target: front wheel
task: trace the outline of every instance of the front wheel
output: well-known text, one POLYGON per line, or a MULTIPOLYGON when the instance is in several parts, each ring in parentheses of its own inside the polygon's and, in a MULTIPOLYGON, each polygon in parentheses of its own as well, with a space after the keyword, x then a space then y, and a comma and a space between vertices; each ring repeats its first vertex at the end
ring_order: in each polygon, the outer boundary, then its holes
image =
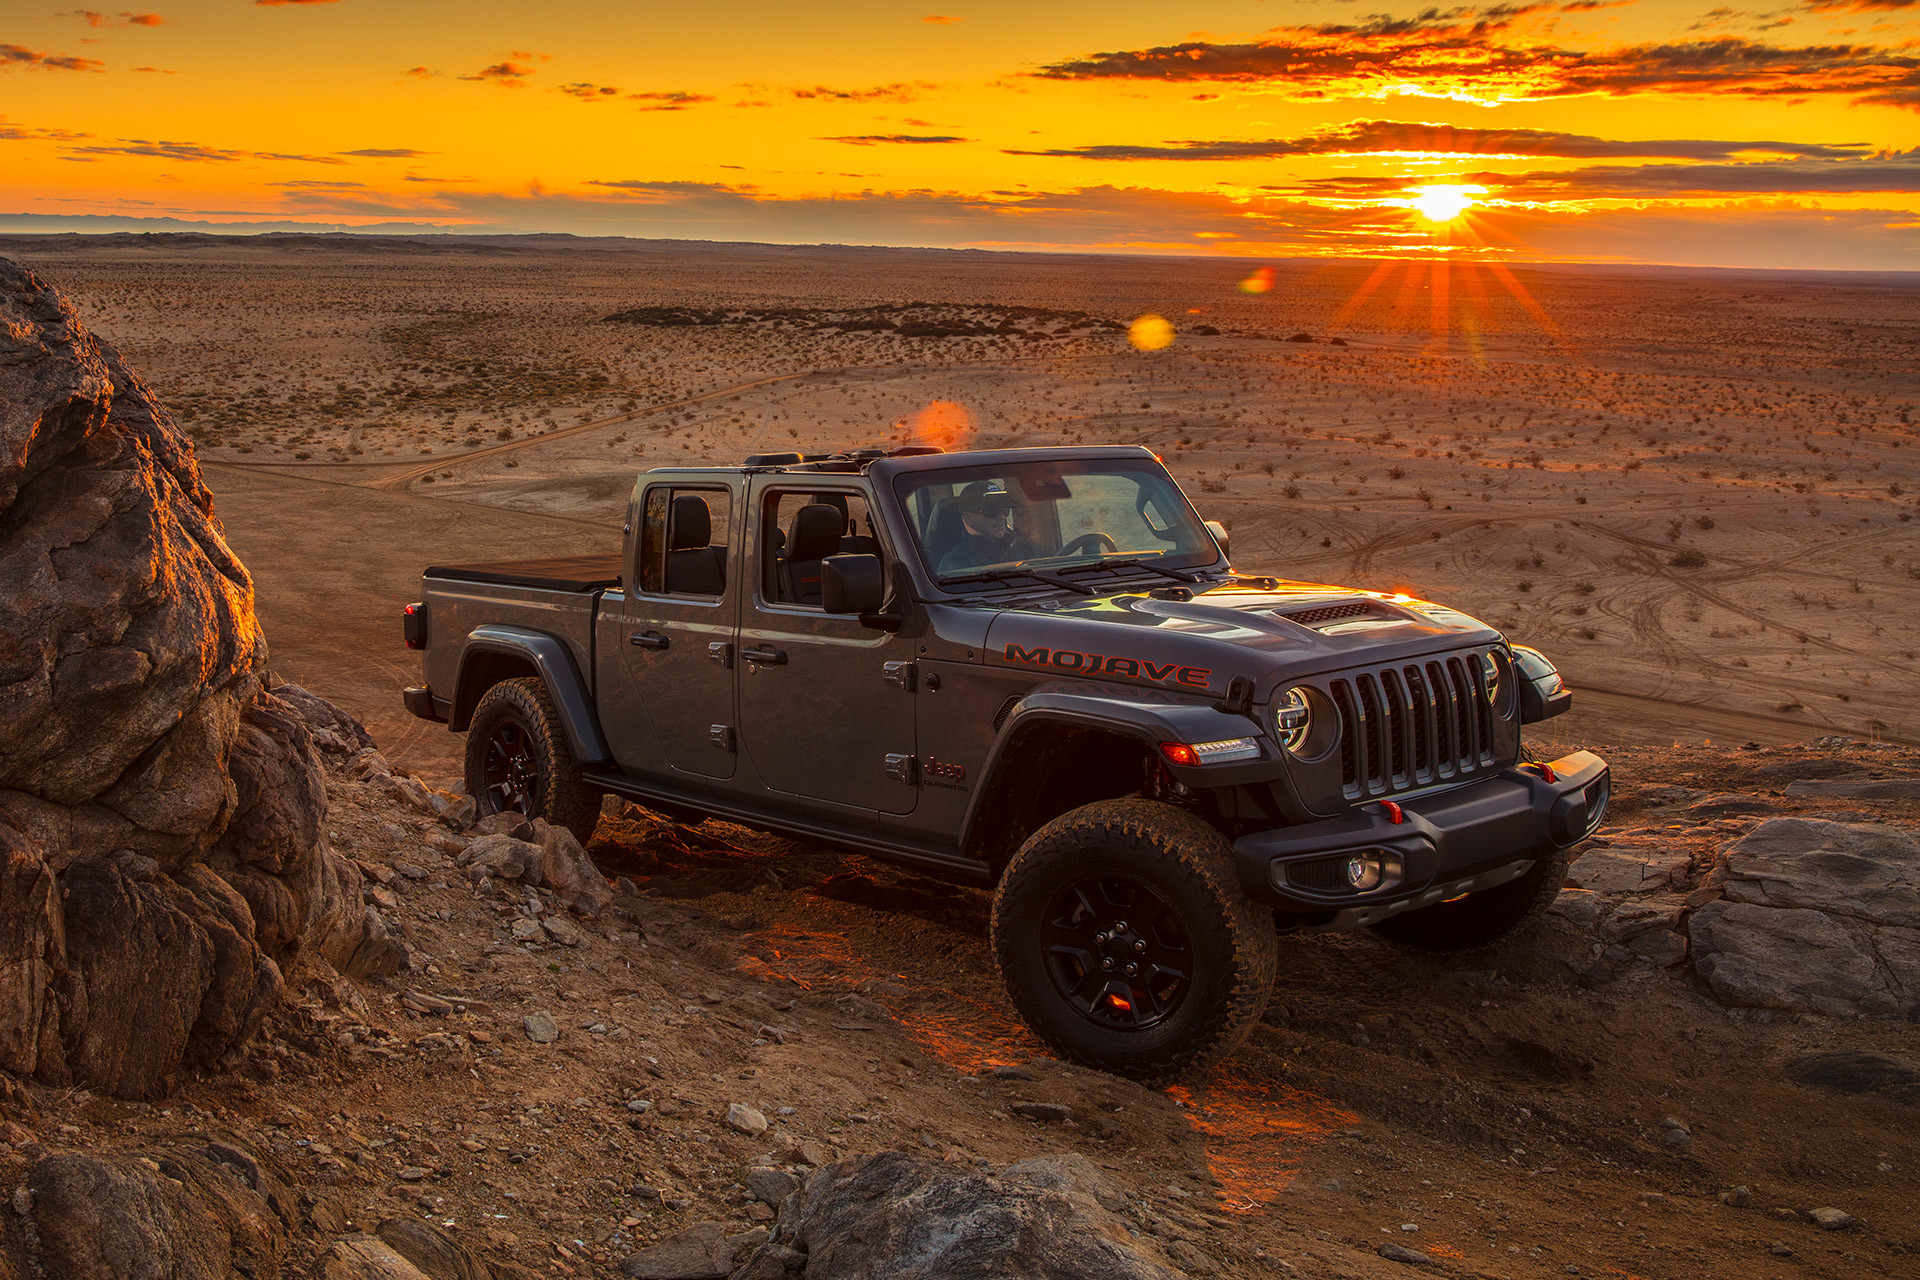
POLYGON ((585 783, 569 752, 561 722, 542 681, 525 676, 495 684, 479 699, 469 727, 465 760, 465 781, 481 816, 510 811, 566 828, 585 845, 600 820, 601 794, 585 783))
POLYGON ((1541 853, 1525 875, 1501 885, 1387 919, 1371 928, 1378 936, 1404 949, 1431 954, 1461 955, 1482 951, 1540 922, 1563 886, 1570 860, 1566 849, 1541 853))
POLYGON ((1188 1075, 1232 1051, 1248 1034, 1272 993, 1278 948, 1271 916, 1243 894, 1233 873, 1229 843, 1218 831, 1194 815, 1154 801, 1126 799, 1092 803, 1064 814, 1037 831, 1016 854, 996 890, 992 911, 992 944, 1009 997, 1027 1024, 1061 1055, 1089 1066, 1148 1082, 1188 1075))

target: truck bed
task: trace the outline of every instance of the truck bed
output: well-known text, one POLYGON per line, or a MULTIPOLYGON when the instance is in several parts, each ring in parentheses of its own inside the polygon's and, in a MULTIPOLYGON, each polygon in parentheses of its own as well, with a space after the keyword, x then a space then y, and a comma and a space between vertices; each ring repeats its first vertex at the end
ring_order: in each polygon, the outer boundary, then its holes
POLYGON ((451 566, 430 566, 425 571, 425 577, 487 584, 585 592, 617 587, 621 584, 622 558, 620 553, 603 554, 451 566))

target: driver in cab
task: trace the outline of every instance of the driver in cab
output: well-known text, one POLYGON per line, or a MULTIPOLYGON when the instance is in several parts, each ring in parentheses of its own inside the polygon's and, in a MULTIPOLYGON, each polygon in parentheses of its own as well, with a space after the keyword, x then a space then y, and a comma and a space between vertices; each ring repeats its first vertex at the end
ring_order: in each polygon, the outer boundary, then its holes
POLYGON ((963 527, 962 537, 941 560, 937 571, 944 576, 962 574, 988 566, 1007 564, 1020 558, 1019 541, 1014 525, 1015 505, 1013 496, 997 485, 1001 482, 982 480, 968 485, 957 498, 963 527))

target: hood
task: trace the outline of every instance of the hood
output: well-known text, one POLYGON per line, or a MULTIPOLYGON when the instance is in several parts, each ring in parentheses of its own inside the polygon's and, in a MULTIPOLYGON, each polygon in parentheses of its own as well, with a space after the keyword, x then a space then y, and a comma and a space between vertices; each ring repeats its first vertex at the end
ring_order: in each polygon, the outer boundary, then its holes
POLYGON ((1251 679, 1262 696, 1278 681, 1359 666, 1391 663, 1474 645, 1503 643, 1500 633, 1467 614, 1401 594, 1371 592, 1321 584, 1242 579, 1206 590, 1136 590, 1093 597, 1052 597, 1006 604, 987 631, 986 662, 1027 668, 1044 667, 1056 674, 1222 693, 1235 675, 1251 679))

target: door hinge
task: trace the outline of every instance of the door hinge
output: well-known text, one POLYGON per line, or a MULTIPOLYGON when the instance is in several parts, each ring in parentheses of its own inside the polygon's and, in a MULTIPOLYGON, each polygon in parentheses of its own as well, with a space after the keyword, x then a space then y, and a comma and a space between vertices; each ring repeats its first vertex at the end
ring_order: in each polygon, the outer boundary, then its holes
POLYGON ((707 657, 725 669, 730 669, 732 664, 732 645, 727 642, 710 642, 707 647, 707 657))
POLYGON ((885 767, 887 775, 897 781, 910 785, 915 785, 917 781, 915 756, 908 754, 886 754, 885 759, 885 767))
POLYGON ((735 750, 733 726, 721 724, 709 725, 709 739, 712 746, 727 752, 731 752, 735 750))
POLYGON ((914 692, 916 685, 917 664, 912 661, 890 661, 883 664, 883 678, 887 683, 895 685, 908 692, 914 692))

